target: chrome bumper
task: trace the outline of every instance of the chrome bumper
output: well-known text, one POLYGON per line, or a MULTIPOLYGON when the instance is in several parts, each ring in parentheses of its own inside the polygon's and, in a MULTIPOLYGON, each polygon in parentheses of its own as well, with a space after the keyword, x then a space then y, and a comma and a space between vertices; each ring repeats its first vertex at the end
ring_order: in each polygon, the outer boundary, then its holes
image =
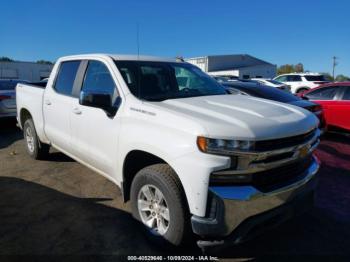
POLYGON ((211 210, 206 218, 192 216, 192 228, 195 233, 204 237, 215 237, 223 238, 231 234, 242 223, 249 218, 284 205, 292 201, 299 196, 314 191, 316 184, 315 176, 319 168, 319 163, 314 156, 313 160, 302 179, 289 185, 270 192, 262 192, 252 186, 214 186, 209 188, 212 195, 211 203, 215 202, 214 207, 212 203, 211 210))

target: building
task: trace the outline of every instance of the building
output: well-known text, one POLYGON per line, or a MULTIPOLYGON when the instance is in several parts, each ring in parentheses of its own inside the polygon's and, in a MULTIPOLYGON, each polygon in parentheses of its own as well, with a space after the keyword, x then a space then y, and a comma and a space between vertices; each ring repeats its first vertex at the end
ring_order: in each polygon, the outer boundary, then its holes
POLYGON ((0 79, 16 79, 25 80, 33 82, 36 82, 48 77, 49 77, 50 73, 52 69, 53 65, 49 64, 43 64, 32 62, 22 62, 18 61, 8 62, 0 61, 0 79))
POLYGON ((258 78, 272 78, 276 76, 277 66, 268 62, 262 60, 246 54, 240 54, 236 55, 219 55, 207 56, 192 58, 184 59, 188 62, 200 68, 205 72, 211 75, 216 76, 230 76, 237 77, 241 79, 258 78))

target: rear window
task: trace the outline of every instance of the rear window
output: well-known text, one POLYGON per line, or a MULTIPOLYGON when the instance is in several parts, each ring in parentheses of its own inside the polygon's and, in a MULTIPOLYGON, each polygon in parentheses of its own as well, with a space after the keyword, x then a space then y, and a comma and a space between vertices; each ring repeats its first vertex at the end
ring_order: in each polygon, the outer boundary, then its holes
POLYGON ((54 88, 58 93, 66 95, 71 95, 72 93, 73 86, 75 79, 80 63, 80 61, 69 61, 65 62, 62 62, 60 66, 57 78, 55 84, 54 88))
POLYGON ((304 76, 307 81, 327 81, 325 77, 322 75, 306 75, 304 76))
POLYGON ((320 88, 310 92, 305 95, 308 99, 313 100, 333 100, 338 91, 341 87, 337 86, 329 86, 331 87, 326 87, 320 88))

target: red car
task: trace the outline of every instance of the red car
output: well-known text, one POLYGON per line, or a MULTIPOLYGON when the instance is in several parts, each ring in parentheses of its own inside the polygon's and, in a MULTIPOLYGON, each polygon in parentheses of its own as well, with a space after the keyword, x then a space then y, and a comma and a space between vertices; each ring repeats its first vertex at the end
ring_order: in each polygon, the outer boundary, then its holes
POLYGON ((311 100, 322 105, 324 113, 324 119, 326 127, 326 130, 341 131, 350 131, 350 82, 338 82, 322 85, 312 89, 305 92, 300 95, 303 99, 311 100))

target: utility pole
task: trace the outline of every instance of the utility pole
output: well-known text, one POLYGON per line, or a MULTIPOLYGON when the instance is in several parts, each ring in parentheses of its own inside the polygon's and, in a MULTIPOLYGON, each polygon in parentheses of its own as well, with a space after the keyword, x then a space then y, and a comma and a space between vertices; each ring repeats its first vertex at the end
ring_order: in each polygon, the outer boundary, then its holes
POLYGON ((332 70, 333 81, 335 81, 335 68, 338 64, 337 59, 339 59, 335 56, 332 57, 333 61, 333 72, 332 70))

